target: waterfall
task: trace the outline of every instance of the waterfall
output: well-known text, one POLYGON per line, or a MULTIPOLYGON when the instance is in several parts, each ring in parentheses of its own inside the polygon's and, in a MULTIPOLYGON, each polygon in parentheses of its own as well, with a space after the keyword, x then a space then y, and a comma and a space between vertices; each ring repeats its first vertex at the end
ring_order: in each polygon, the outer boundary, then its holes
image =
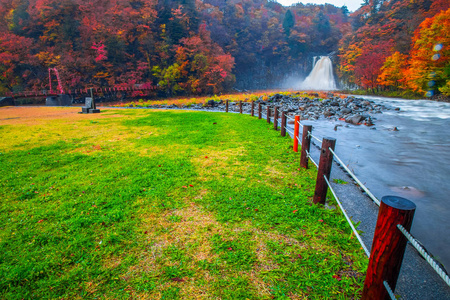
POLYGON ((316 64, 317 58, 319 56, 315 56, 314 55, 313 60, 312 68, 314 68, 315 64, 316 64))
POLYGON ((336 86, 333 74, 332 64, 331 59, 327 56, 321 56, 319 60, 315 63, 316 57, 313 62, 314 66, 311 72, 301 85, 301 88, 307 90, 336 90, 336 86))

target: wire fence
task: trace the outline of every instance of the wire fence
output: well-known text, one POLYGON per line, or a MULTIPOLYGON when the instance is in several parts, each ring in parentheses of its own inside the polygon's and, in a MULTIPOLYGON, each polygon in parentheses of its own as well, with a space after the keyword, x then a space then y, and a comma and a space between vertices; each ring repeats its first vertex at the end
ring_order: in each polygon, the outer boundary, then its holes
POLYGON ((356 176, 345 164, 334 151, 330 148, 329 149, 334 157, 347 172, 358 184, 373 201, 379 206, 380 206, 380 202, 370 191, 356 176))
POLYGON ((322 143, 322 141, 317 137, 313 135, 312 134, 309 130, 308 133, 308 135, 312 138, 319 142, 320 143, 322 143))
MULTIPOLYGON (((430 265, 435 271, 444 281, 450 287, 450 279, 445 269, 441 268, 441 265, 433 259, 431 255, 422 247, 420 242, 411 235, 402 225, 398 224, 397 227, 418 252, 430 265)), ((346 212, 333 187, 328 178, 324 174, 324 179, 338 205, 350 227, 365 253, 370 259, 370 252, 346 212)), ((333 155, 334 161, 343 168, 346 172, 361 188, 371 200, 380 206, 380 202, 349 168, 335 152, 332 148, 327 148, 333 155)), ((284 128, 293 138, 297 140, 300 145, 303 144, 299 135, 295 136, 295 132, 291 131, 289 127, 285 124, 284 128)), ((391 299, 397 299, 388 283, 384 280, 383 284, 388 294, 391 299)), ((323 144, 322 140, 308 131, 308 136, 317 142, 323 144)), ((308 159, 319 169, 318 165, 311 156, 310 152, 305 150, 308 159)), ((285 115, 286 120, 292 120, 298 123, 299 126, 303 127, 302 123, 287 115, 285 115)), ((262 117, 267 118, 267 114, 263 113, 262 109, 258 109, 257 113, 261 115, 262 117)), ((250 113, 255 113, 255 110, 250 110, 250 113)), ((316 145, 311 141, 318 149, 322 149, 316 145)), ((279 108, 277 112, 282 112, 279 108)))
POLYGON ((336 194, 327 177, 324 174, 324 178, 337 203, 345 217, 351 228, 357 239, 361 245, 367 256, 368 257, 370 257, 370 253, 368 249, 362 240, 360 236, 349 217, 348 216, 339 199, 336 194))
POLYGON ((444 281, 449 287, 450 285, 450 279, 447 273, 440 267, 439 263, 434 260, 421 245, 419 241, 412 236, 402 225, 398 224, 397 227, 408 240, 411 244, 418 252, 430 265, 436 272, 444 281))
POLYGON ((318 170, 318 165, 313 159, 310 154, 306 149, 305 151, 306 153, 308 158, 310 159, 308 160, 312 160, 311 161, 316 167, 318 170))
MULTIPOLYGON (((402 232, 411 244, 425 259, 435 271, 444 281, 446 284, 450 286, 450 279, 446 271, 441 268, 439 263, 435 261, 427 251, 421 246, 419 241, 414 238, 402 225, 398 225, 399 230, 402 232)), ((349 174, 373 202, 380 206, 380 202, 373 194, 349 168, 335 152, 332 148, 327 148, 333 155, 334 160, 349 174)), ((370 257, 370 252, 362 240, 356 229, 347 214, 334 189, 326 176, 324 178, 333 196, 359 242, 367 257, 370 257)), ((392 290, 386 281, 383 283, 391 299, 396 299, 396 298, 392 290)), ((323 142, 309 131, 308 130, 308 136, 321 144, 323 142)), ((292 131, 289 131, 287 126, 284 128, 301 144, 300 136, 296 136, 292 131)), ((311 156, 310 152, 306 151, 308 159, 318 168, 318 165, 311 156)), ((287 119, 296 120, 287 116, 286 116, 287 119)), ((303 127, 301 123, 297 121, 298 124, 303 127)), ((320 148, 313 143, 316 147, 320 148)))
POLYGON ((389 296, 391 299, 392 300, 397 300, 397 299, 388 283, 385 281, 383 281, 383 284, 386 289, 386 292, 387 290, 389 296))
POLYGON ((293 135, 291 136, 295 136, 295 133, 289 130, 287 126, 284 127, 287 132, 291 134, 293 135))

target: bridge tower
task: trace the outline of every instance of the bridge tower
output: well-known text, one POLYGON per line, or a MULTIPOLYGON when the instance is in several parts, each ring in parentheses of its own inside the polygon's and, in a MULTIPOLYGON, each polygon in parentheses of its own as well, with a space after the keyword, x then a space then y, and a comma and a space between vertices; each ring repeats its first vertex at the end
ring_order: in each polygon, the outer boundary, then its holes
POLYGON ((59 92, 57 96, 48 96, 46 99, 46 106, 70 106, 72 105, 72 101, 70 97, 70 96, 65 94, 59 74, 57 68, 50 68, 48 69, 49 77, 49 82, 50 94, 54 94, 57 92, 53 91, 52 82, 52 71, 55 73, 58 84, 58 92, 59 92))

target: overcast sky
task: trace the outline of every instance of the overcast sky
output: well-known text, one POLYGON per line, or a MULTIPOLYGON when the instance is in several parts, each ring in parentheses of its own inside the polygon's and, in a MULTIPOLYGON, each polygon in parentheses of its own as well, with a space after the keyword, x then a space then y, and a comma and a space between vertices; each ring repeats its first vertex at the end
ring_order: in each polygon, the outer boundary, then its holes
POLYGON ((278 0, 276 1, 285 6, 289 6, 300 2, 304 4, 310 3, 315 4, 323 4, 328 3, 338 7, 343 7, 341 6, 346 5, 350 12, 353 12, 359 8, 363 2, 363 0, 300 0, 278 0))

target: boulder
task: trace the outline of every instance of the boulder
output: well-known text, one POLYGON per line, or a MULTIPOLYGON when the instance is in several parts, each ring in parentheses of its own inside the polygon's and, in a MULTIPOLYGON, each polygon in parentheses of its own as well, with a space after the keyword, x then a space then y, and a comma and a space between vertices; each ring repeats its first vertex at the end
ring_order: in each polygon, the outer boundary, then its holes
POLYGON ((349 123, 355 125, 359 125, 362 123, 360 122, 364 120, 364 117, 358 114, 350 116, 344 120, 346 121, 344 122, 349 123))
POLYGON ((348 108, 344 108, 339 111, 343 114, 348 114, 352 113, 352 109, 348 108))
POLYGON ((324 111, 323 114, 325 117, 329 117, 335 115, 335 111, 332 109, 328 109, 324 111))

